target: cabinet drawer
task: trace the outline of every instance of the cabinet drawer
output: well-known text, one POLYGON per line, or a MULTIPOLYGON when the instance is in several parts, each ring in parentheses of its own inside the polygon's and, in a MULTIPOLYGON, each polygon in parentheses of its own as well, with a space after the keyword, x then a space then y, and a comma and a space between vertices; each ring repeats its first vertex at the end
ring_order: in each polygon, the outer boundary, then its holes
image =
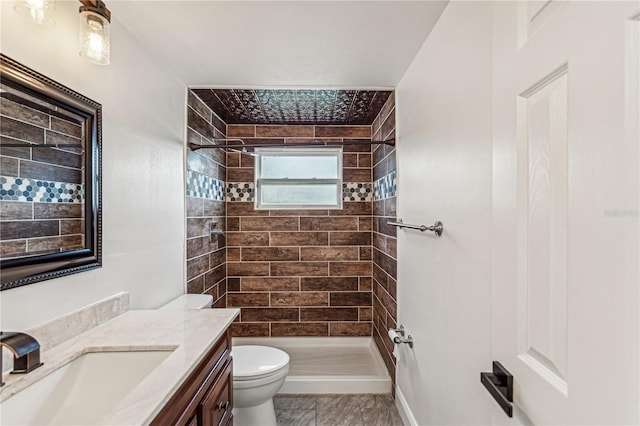
POLYGON ((202 422, 200 426, 217 426, 224 423, 230 415, 233 407, 233 390, 232 367, 232 359, 230 358, 220 375, 216 379, 214 383, 207 392, 199 406, 198 416, 202 422))

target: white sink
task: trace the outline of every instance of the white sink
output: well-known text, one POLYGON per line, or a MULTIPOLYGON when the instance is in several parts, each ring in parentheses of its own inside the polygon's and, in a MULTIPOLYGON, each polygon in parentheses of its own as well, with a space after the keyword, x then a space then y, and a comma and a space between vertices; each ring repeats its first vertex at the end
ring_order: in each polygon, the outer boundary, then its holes
POLYGON ((171 350, 147 351, 90 352, 81 355, 0 404, 0 425, 89 425, 99 423, 101 418, 113 410, 121 400, 172 352, 171 350))

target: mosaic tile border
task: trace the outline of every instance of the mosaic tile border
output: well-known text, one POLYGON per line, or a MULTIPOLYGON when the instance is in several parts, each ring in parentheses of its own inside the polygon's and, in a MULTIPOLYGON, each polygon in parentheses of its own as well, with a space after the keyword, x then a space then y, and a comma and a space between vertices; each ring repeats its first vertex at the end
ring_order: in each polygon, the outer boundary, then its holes
POLYGON ((395 197, 397 189, 396 176, 396 170, 379 179, 374 182, 374 201, 395 197))
POLYGON ((37 202, 52 203, 77 203, 79 204, 84 202, 84 184, 48 181, 8 176, 0 176, 0 200, 5 201, 37 202))
POLYGON ((235 182, 233 183, 227 183, 226 201, 233 202, 253 202, 255 199, 255 182, 235 182))
POLYGON ((225 201, 225 182, 193 171, 189 170, 187 174, 186 191, 187 196, 218 201, 225 201))
MULTIPOLYGON (((231 202, 253 202, 255 199, 255 184, 252 182, 237 182, 233 183, 227 183, 226 201, 231 202)), ((356 201, 363 202, 372 201, 373 193, 372 184, 367 182, 361 183, 343 183, 343 188, 342 192, 343 196, 343 201, 356 201)))
POLYGON ((362 183, 353 183, 343 183, 343 201, 352 201, 365 202, 372 201, 373 192, 372 188, 372 184, 368 182, 362 183))

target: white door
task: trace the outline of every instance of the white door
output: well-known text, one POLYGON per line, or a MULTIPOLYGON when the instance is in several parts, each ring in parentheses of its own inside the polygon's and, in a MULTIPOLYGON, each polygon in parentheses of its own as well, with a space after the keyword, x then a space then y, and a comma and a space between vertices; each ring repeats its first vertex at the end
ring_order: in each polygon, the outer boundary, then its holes
POLYGON ((508 420, 496 403, 493 424, 507 423, 560 424, 640 424, 639 406, 638 237, 638 118, 640 42, 638 1, 604 2, 547 1, 494 2, 493 147, 492 355, 514 375, 514 419, 508 420))

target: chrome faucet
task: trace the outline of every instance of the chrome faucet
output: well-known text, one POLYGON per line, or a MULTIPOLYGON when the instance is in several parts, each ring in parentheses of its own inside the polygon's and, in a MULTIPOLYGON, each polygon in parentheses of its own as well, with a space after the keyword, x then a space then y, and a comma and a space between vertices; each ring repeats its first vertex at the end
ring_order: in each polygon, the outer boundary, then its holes
POLYGON ((2 346, 6 347, 14 354, 14 368, 10 373, 27 373, 41 366, 40 357, 40 345, 35 338, 24 333, 16 332, 0 332, 0 386, 4 385, 1 380, 2 368, 2 355, 1 350, 2 346))

